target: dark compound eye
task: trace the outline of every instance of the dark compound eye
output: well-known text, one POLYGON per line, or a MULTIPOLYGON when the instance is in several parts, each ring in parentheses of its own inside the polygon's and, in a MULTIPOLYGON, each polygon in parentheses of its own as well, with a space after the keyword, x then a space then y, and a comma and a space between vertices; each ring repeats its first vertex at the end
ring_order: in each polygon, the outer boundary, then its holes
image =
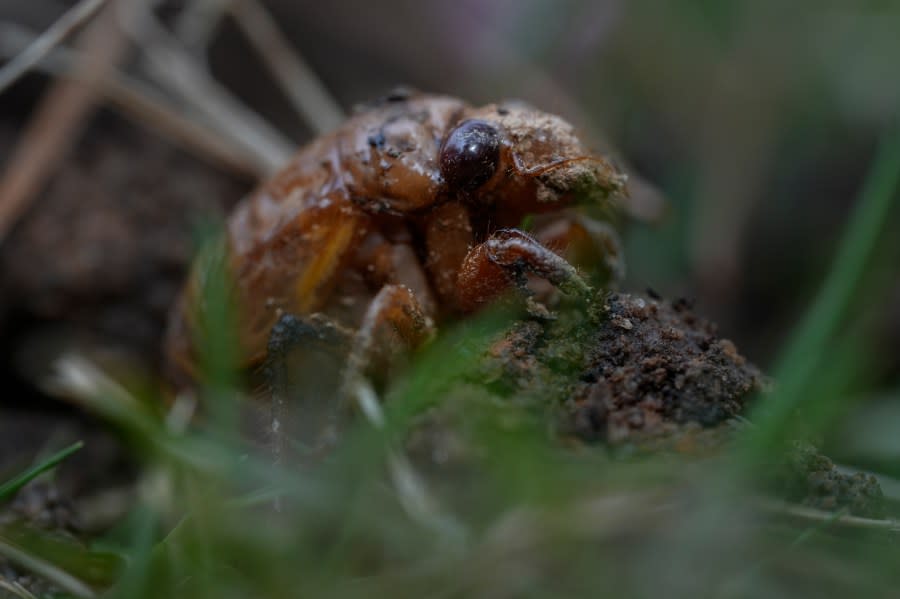
POLYGON ((442 177, 451 189, 471 191, 479 187, 492 177, 499 163, 500 133, 495 127, 486 122, 478 120, 467 120, 455 128, 444 141, 440 153, 440 169, 442 177))

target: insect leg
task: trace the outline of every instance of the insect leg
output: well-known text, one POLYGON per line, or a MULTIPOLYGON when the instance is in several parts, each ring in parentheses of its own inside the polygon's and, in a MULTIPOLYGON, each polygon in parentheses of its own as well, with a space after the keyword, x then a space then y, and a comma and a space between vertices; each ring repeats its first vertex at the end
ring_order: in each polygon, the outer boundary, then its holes
POLYGON ((375 421, 380 417, 372 385, 366 374, 374 370, 375 362, 385 370, 390 366, 390 361, 405 349, 415 348, 427 340, 434 332, 433 322, 422 309, 414 293, 407 286, 392 284, 381 288, 368 307, 360 327, 354 337, 343 376, 342 397, 353 400, 369 419, 375 421))
MULTIPOLYGON (((343 397, 354 403, 374 428, 381 429, 384 425, 384 416, 378 396, 368 374, 375 370, 375 361, 395 358, 400 348, 391 345, 399 341, 406 349, 414 348, 427 340, 434 332, 433 324, 420 305, 416 295, 410 288, 399 284, 389 284, 382 287, 370 304, 354 340, 344 377, 343 397)), ((423 480, 402 450, 388 449, 388 468, 401 505, 413 519, 443 535, 451 534, 457 540, 461 532, 458 524, 442 512, 423 480)))
POLYGON ((275 463, 283 462, 288 439, 293 428, 293 416, 302 409, 308 435, 316 440, 316 444, 328 444, 324 430, 334 425, 328 422, 333 416, 337 383, 329 385, 327 381, 328 361, 332 364, 331 369, 338 373, 341 360, 346 354, 353 335, 319 313, 302 318, 288 313, 281 316, 272 329, 269 337, 266 359, 263 366, 263 374, 269 385, 271 396, 271 420, 270 424, 271 446, 275 463), (304 395, 301 405, 288 410, 288 393, 299 386, 304 395), (325 410, 324 416, 315 414, 316 410, 325 410), (299 360, 292 360, 295 353, 300 353, 299 360), (292 385, 291 381, 300 381, 300 385, 292 385), (333 397, 316 397, 329 393, 333 397))
POLYGON ((561 248, 561 254, 572 264, 582 267, 590 273, 592 280, 600 284, 605 284, 619 281, 624 278, 625 272, 622 245, 619 235, 610 224, 578 214, 557 219, 536 231, 535 236, 545 247, 561 248))
POLYGON ((460 309, 473 310, 501 295, 512 284, 529 296, 526 274, 533 274, 548 281, 566 293, 584 296, 589 294, 590 288, 571 264, 526 233, 515 229, 500 229, 470 251, 461 266, 457 280, 457 298, 460 309))

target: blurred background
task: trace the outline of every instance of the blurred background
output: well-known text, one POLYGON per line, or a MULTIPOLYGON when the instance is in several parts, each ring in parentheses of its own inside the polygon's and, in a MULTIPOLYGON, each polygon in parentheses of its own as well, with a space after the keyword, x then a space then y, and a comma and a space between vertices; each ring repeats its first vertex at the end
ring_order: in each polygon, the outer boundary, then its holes
MULTIPOLYGON (((633 165, 635 172, 660 188, 672 204, 659 225, 634 227, 628 239, 629 290, 652 288, 665 295, 695 297, 699 311, 713 318, 752 360, 767 366, 824 276, 879 139, 900 107, 900 79, 895 74, 900 51, 900 9, 888 1, 824 6, 818 3, 692 1, 683 3, 619 1, 512 2, 476 0, 450 3, 386 2, 376 9, 367 2, 271 4, 290 37, 344 106, 372 96, 396 81, 464 97, 476 103, 517 96, 576 122, 591 138, 610 144, 633 165)), ((278 112, 273 91, 260 83, 246 86, 248 100, 269 114, 278 112)), ((212 52, 225 65, 235 65, 248 51, 223 43, 212 52)), ((294 137, 304 138, 303 130, 283 122, 294 137)), ((885 299, 869 309, 885 310, 893 304, 885 299)))
MULTIPOLYGON (((166 318, 198 243, 198 224, 222 219, 239 199, 304 143, 332 128, 355 107, 402 84, 482 103, 517 97, 573 122, 599 148, 612 152, 642 189, 635 198, 665 197, 665 207, 626 223, 626 291, 686 299, 749 359, 788 387, 763 398, 783 412, 757 428, 780 442, 804 431, 834 460, 887 475, 880 483, 896 509, 900 474, 900 217, 897 198, 848 252, 864 258, 848 273, 833 262, 855 213, 876 214, 861 196, 882 141, 900 124, 900 1, 884 0, 845 2, 758 0, 458 0, 451 2, 400 0, 118 0, 122 14, 106 10, 115 0, 0 0, 0 59, 10 60, 69 10, 90 6, 95 15, 0 94, 0 481, 68 442, 89 441, 53 475, 58 495, 36 499, 34 512, 65 520, 65 498, 88 501, 101 488, 103 516, 81 530, 102 530, 132 566, 121 582, 117 564, 105 570, 123 597, 153 596, 151 553, 173 566, 175 587, 189 596, 192 583, 216 596, 280 596, 299 581, 342 597, 382 588, 444 592, 474 577, 490 597, 494 578, 510 582, 508 597, 543 576, 552 597, 561 581, 591 596, 626 580, 635 594, 696 596, 719 578, 723 596, 796 596, 797 589, 865 588, 895 596, 896 521, 864 522, 840 537, 830 514, 801 514, 801 524, 784 525, 790 506, 762 519, 757 504, 732 506, 736 459, 715 470, 706 462, 606 460, 606 451, 563 451, 544 440, 547 422, 515 430, 521 406, 473 403, 461 428, 486 447, 476 477, 438 470, 434 489, 472 509, 458 511, 471 533, 468 555, 410 517, 383 475, 396 456, 373 427, 359 426, 333 462, 298 476, 247 460, 246 447, 214 418, 186 431, 180 403, 162 419, 157 371, 166 318), (130 393, 106 386, 108 426, 45 392, 54 359, 72 348, 129 383, 130 393), (802 325, 827 279, 849 298, 847 307, 802 325), (534 507, 546 507, 566 532, 542 546, 534 507), (294 504, 282 514, 259 509, 279 493, 294 504), (803 427, 781 427, 793 414, 803 427), (874 566, 854 570, 854 559, 874 566)), ((454 377, 436 368, 411 380, 454 377)), ((442 358, 438 363, 450 373, 460 365, 442 358)), ((8 533, 0 517, 0 551, 8 533)), ((1 554, 0 583, 9 575, 1 554)))
MULTIPOLYGON (((669 205, 655 222, 633 223, 627 234, 628 290, 687 298, 754 362, 769 369, 824 278, 882 135, 896 122, 900 96, 900 5, 889 0, 842 2, 581 0, 465 0, 441 2, 345 0, 330 2, 265 0, 275 23, 343 111, 401 84, 462 97, 476 104, 518 97, 571 120, 601 147, 611 147, 636 175, 662 191, 669 205)), ((117 116, 102 99, 64 160, 41 183, 37 196, 4 243, 2 262, 4 356, 27 371, 43 345, 24 341, 37 329, 88 328, 92 337, 137 337, 140 348, 153 354, 166 311, 191 250, 188 219, 172 224, 172 214, 223 213, 252 185, 253 176, 211 167, 132 118, 117 116), (72 188, 85 190, 72 206, 72 188), (80 260, 62 262, 60 252, 80 260)), ((897 270, 899 220, 895 211, 858 295, 847 336, 864 340, 865 363, 853 391, 863 397, 891 397, 900 382, 900 280, 897 270)), ((197 2, 201 45, 187 48, 230 91, 295 145, 309 141, 317 132, 292 107, 232 18, 202 19, 223 3, 197 2)), ((0 155, 7 162, 51 78, 35 72, 0 96, 0 155)), ((4 51, 8 57, 19 42, 12 32, 42 32, 74 2, 1 0, 0 13, 4 51)), ((164 2, 157 13, 165 24, 177 24, 186 2, 164 2)), ((138 74, 142 56, 132 47, 121 59, 121 70, 138 74)), ((878 408, 892 413, 896 402, 885 401, 878 408)))

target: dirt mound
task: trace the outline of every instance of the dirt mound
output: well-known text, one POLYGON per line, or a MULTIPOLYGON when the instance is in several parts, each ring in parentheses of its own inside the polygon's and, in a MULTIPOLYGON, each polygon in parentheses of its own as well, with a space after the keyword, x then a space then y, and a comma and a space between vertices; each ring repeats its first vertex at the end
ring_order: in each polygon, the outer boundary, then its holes
POLYGON ((493 376, 488 376, 495 388, 537 398, 556 397, 563 431, 586 441, 602 441, 615 444, 722 424, 740 413, 751 395, 765 386, 765 379, 758 369, 743 358, 731 342, 718 336, 714 325, 696 316, 684 300, 673 302, 624 294, 612 294, 604 299, 599 321, 593 325, 582 317, 563 315, 556 321, 543 325, 535 320, 519 323, 491 349, 493 376))

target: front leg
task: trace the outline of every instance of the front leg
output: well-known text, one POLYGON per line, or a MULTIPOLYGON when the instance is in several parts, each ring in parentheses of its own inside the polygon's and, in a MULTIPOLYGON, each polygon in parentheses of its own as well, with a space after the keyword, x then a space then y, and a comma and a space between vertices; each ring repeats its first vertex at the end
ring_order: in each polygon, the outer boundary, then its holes
POLYGON ((434 322, 423 310, 413 292, 406 285, 384 285, 372 300, 354 337, 344 372, 340 396, 342 400, 351 399, 374 424, 379 424, 380 412, 370 380, 376 370, 383 372, 389 371, 393 359, 407 351, 419 347, 434 334, 434 322))
POLYGON ((526 275, 532 274, 547 280, 565 293, 588 297, 591 290, 572 265, 528 234, 516 229, 502 229, 493 233, 487 240, 471 249, 465 258, 458 273, 456 295, 458 307, 464 311, 472 311, 502 295, 509 287, 514 285, 528 295, 526 275))
POLYGON ((585 270, 590 276, 591 282, 603 286, 621 281, 626 274, 621 241, 617 232, 610 224, 592 219, 585 215, 575 213, 556 218, 537 229, 534 235, 544 246, 555 249, 569 262, 585 270))

